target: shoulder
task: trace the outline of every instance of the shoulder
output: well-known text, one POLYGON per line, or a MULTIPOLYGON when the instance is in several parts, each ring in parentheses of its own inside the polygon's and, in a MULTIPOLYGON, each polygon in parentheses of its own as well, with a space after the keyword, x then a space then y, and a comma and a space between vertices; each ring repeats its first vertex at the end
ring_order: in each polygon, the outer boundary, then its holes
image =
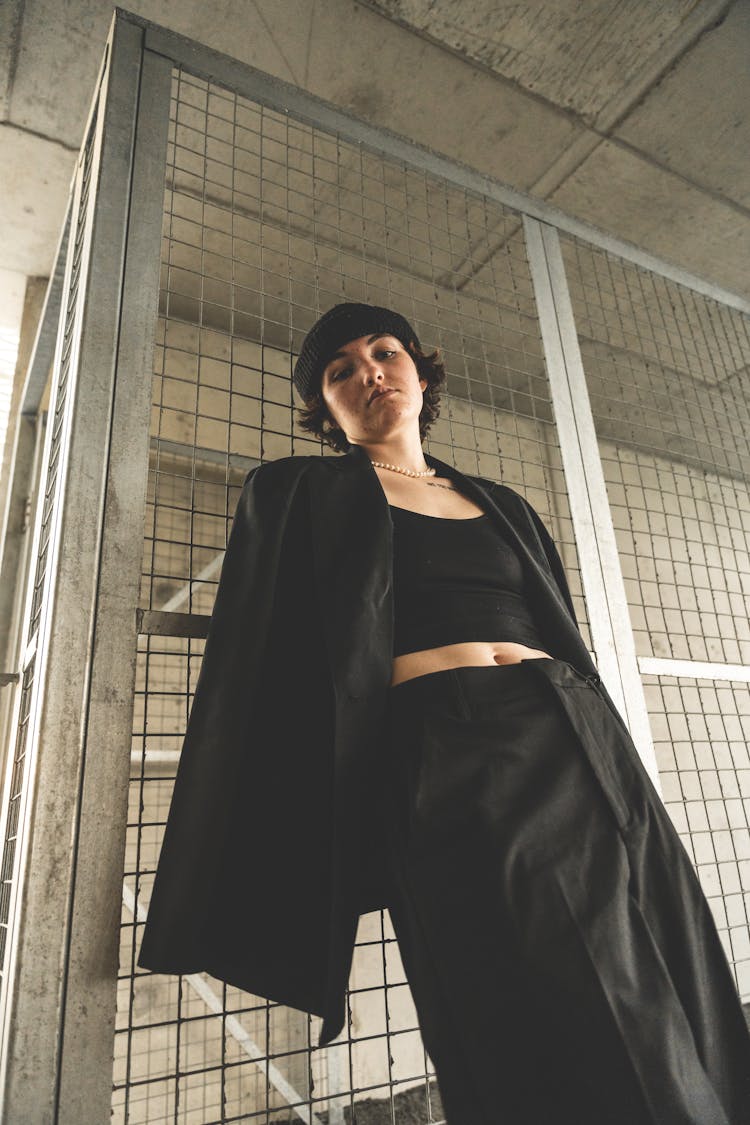
POLYGON ((293 505, 302 501, 302 495, 311 479, 331 480, 331 474, 340 472, 344 458, 335 456, 293 455, 261 463, 248 472, 241 490, 238 507, 251 518, 286 519, 293 505))
POLYGON ((291 455, 262 463, 252 468, 245 477, 245 486, 251 481, 255 486, 270 487, 292 483, 308 472, 316 472, 327 471, 323 466, 328 462, 341 460, 337 457, 324 457, 312 455, 291 455))
POLYGON ((548 529, 544 521, 525 496, 509 486, 479 477, 471 478, 486 490, 494 503, 503 513, 532 552, 541 560, 549 561, 556 556, 556 549, 548 529))

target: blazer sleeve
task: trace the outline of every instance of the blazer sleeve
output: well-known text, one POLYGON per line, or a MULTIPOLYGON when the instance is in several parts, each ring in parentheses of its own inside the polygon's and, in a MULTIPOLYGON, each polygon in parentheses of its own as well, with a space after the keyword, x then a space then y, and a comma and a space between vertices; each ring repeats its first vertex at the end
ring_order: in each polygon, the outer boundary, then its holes
POLYGON ((211 921, 211 903, 219 871, 226 861, 227 811, 248 751, 252 721, 262 689, 263 658, 268 645, 279 557, 290 496, 277 483, 271 465, 256 467, 248 474, 238 500, 223 562, 181 753, 153 887, 138 965, 158 971, 185 972, 202 965, 203 937, 211 921))

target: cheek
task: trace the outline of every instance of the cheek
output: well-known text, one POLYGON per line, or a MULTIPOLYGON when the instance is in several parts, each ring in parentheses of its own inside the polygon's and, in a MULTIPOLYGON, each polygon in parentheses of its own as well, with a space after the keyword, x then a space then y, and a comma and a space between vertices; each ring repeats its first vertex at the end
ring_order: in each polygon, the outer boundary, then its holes
POLYGON ((340 395, 332 394, 329 389, 323 396, 324 405, 333 423, 339 425, 340 421, 347 411, 340 395))
POLYGON ((360 398, 360 392, 353 386, 351 381, 346 381, 336 388, 335 392, 330 398, 330 402, 329 409, 337 413, 337 416, 345 415, 357 410, 360 398))

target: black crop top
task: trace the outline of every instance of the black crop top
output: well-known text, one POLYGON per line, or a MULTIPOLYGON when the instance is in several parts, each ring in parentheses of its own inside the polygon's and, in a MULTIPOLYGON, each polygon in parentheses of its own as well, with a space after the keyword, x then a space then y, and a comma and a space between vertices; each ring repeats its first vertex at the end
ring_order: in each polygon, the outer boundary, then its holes
POLYGON ((511 641, 542 650, 543 645, 526 598, 522 566, 516 553, 503 537, 488 515, 465 519, 436 517, 389 505, 393 521, 394 629, 394 655, 465 641, 511 641))

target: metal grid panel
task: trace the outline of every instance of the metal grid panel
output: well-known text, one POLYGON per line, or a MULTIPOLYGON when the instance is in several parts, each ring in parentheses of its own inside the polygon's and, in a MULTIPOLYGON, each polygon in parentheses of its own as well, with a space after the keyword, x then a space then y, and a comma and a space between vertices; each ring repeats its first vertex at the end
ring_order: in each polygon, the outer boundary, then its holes
POLYGON ((388 915, 381 912, 365 917, 359 931, 350 992, 351 1034, 346 1043, 313 1054, 321 1021, 226 986, 204 974, 193 977, 157 977, 138 971, 135 965, 153 879, 178 756, 201 662, 203 643, 189 638, 140 637, 123 903, 112 1119, 130 1122, 183 1121, 204 1124, 214 1121, 313 1119, 308 1115, 325 1113, 332 1122, 358 1096, 383 1102, 402 1085, 409 1091, 399 1100, 402 1113, 419 1112, 424 1121, 442 1120, 435 1086, 424 1081, 431 1072, 422 1048, 416 1016, 388 915))
POLYGON ((4 985, 6 947, 9 934, 16 847, 26 767, 26 755, 29 717, 34 680, 35 660, 33 657, 23 674, 15 745, 8 786, 4 795, 5 805, 5 827, 2 860, 0 871, 0 986, 4 985))
MULTIPOLYGON (((694 662, 733 665, 750 665, 750 336, 748 317, 688 288, 570 237, 561 240, 637 649, 640 658, 670 659, 694 662)), ((749 925, 744 896, 750 889, 750 873, 746 861, 747 813, 742 801, 747 788, 748 687, 742 682, 645 678, 664 798, 693 858, 719 926, 743 996, 750 996, 749 925)))
POLYGON ((49 461, 46 471, 42 514, 34 581, 32 603, 26 640, 29 641, 38 628, 44 594, 52 513, 54 509, 59 477, 58 470, 68 399, 69 379, 76 335, 76 324, 80 315, 79 295, 91 183, 91 170, 94 157, 96 130, 96 114, 93 115, 85 145, 81 178, 80 198, 76 219, 75 237, 69 252, 72 256, 66 302, 62 345, 59 357, 51 443, 49 447, 49 461))
POLYGON ((750 684, 727 681, 719 683, 698 679, 646 676, 644 680, 665 802, 683 842, 695 864, 728 957, 733 966, 738 988, 743 999, 750 999, 750 801, 750 684))
POLYGON ((639 655, 732 663, 750 663, 750 325, 747 317, 679 285, 571 238, 562 240, 583 357, 639 655))
POLYGON ((123 904, 118 1028, 128 1028, 128 1036, 116 1035, 114 1119, 135 1122, 176 1120, 199 1123, 253 1119, 244 1107, 252 1105, 264 1121, 270 1113, 291 1103, 306 1104, 313 1076, 318 1093, 325 1088, 318 1058, 311 1064, 308 1020, 285 1008, 252 997, 205 975, 198 977, 156 977, 134 970, 145 914, 141 905, 135 918, 135 902, 148 901, 189 703, 183 687, 194 689, 202 654, 202 643, 183 638, 145 636, 140 639, 123 904))
POLYGON ((27 748, 40 622, 46 598, 49 594, 48 568, 54 512, 59 499, 60 467, 70 406, 69 394, 78 323, 81 315, 80 288, 87 242, 88 208, 96 139, 97 115, 94 111, 86 138, 79 175, 79 191, 75 213, 75 236, 69 248, 70 261, 66 263, 68 278, 62 325, 55 365, 50 373, 54 411, 46 445, 47 462, 42 471, 44 492, 41 498, 41 512, 35 537, 36 557, 30 564, 33 577, 28 622, 21 650, 21 659, 30 661, 24 669, 16 728, 11 737, 12 759, 8 764, 3 794, 2 827, 2 847, 0 905, 0 981, 7 970, 6 957, 8 942, 13 923, 11 918, 19 857, 17 853, 19 818, 33 780, 30 775, 27 748))
MULTIPOLYGON (((563 554, 583 628, 586 616, 529 272, 519 220, 502 206, 263 107, 181 71, 175 71, 165 200, 161 295, 153 389, 152 456, 140 605, 153 613, 209 614, 229 527, 243 477, 254 463, 294 453, 332 454, 294 426, 291 371, 296 349, 321 311, 343 298, 399 307, 412 322, 426 348, 440 346, 450 376, 441 417, 430 432, 429 451, 467 471, 519 486, 549 523, 563 554)), ((440 1121, 442 1111, 387 912, 362 917, 352 967, 348 1023, 340 1043, 316 1054, 317 1020, 225 987, 203 975, 187 980, 139 973, 134 966, 176 765, 202 654, 201 630, 185 618, 180 637, 142 635, 128 833, 113 1104, 114 1121, 314 1120, 339 1121, 387 1112, 390 1120, 440 1121)))
MULTIPOLYGON (((181 73, 177 80, 167 193, 161 306, 165 319, 154 391, 154 443, 158 459, 177 453, 190 480, 201 479, 207 464, 214 464, 209 483, 238 484, 255 460, 322 450, 292 426, 291 362, 305 333, 321 310, 340 299, 381 301, 403 307, 427 346, 440 345, 449 371, 449 401, 431 435, 430 451, 452 458, 459 468, 521 485, 555 527, 575 583, 576 564, 527 265, 517 221, 502 208, 331 137, 181 73)), ((223 513, 228 519, 237 497, 230 493, 223 513)), ((167 517, 160 512, 155 535, 159 539, 167 517)), ((172 512, 172 518, 185 529, 190 521, 172 512)), ((153 572, 153 558, 144 569, 145 582, 153 572)), ((189 576, 185 565, 175 579, 189 576)), ((146 590, 142 605, 153 605, 146 590)))

